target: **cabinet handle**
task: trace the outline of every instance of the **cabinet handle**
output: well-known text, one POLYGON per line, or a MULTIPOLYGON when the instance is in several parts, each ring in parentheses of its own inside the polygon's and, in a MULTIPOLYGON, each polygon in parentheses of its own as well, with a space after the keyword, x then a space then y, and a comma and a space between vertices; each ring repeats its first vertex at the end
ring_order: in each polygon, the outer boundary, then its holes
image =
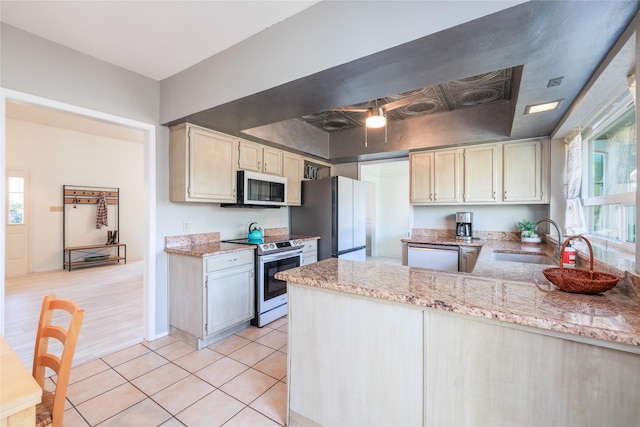
POLYGON ((252 268, 250 271, 251 276, 250 274, 251 279, 252 278, 254 278, 254 271, 252 268))
POLYGON ((504 194, 504 198, 506 201, 507 197, 507 192, 505 189, 504 194))
POLYGON ((233 262, 237 260, 237 258, 232 258, 228 259, 228 262, 233 262))

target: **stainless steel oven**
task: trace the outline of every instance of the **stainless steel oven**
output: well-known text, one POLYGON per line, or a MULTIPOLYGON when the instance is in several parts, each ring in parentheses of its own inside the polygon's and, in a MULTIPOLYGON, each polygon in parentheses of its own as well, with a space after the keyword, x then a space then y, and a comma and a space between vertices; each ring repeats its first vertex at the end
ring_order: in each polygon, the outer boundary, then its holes
POLYGON ((257 246, 255 259, 256 283, 256 314, 251 324, 261 327, 287 314, 288 307, 287 286, 286 282, 279 280, 274 277, 278 272, 301 266, 304 243, 301 239, 290 239, 280 236, 268 237, 258 242, 246 239, 226 240, 231 243, 250 244, 257 246))
POLYGON ((274 277, 276 273, 293 268, 300 267, 302 258, 302 249, 294 249, 286 251, 267 255, 257 255, 257 268, 258 274, 256 278, 256 286, 257 290, 256 299, 257 302, 255 324, 260 327, 286 315, 288 310, 287 303, 288 299, 286 282, 279 280, 274 277))

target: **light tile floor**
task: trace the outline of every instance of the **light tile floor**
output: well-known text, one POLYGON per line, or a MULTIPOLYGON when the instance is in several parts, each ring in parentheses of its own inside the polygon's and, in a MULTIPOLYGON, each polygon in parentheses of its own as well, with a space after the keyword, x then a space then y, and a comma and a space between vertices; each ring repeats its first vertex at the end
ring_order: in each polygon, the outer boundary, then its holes
MULTIPOLYGON (((286 421, 287 369, 287 341, 288 321, 285 316, 262 328, 250 327, 198 351, 194 348, 170 336, 150 342, 144 342, 73 368, 71 374, 64 420, 65 427, 88 426, 159 426, 168 427, 179 426, 202 427, 225 426, 284 426, 286 421)), ((51 387, 55 378, 48 378, 51 387)))

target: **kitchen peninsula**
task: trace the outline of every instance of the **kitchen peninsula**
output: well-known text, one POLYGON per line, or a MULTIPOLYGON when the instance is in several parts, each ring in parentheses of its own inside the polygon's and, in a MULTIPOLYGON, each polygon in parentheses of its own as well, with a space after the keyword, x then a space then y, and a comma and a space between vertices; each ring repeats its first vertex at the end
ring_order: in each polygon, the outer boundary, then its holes
POLYGON ((449 273, 392 265, 332 259, 279 273, 278 277, 289 282, 289 425, 430 425, 637 425, 640 413, 640 304, 624 291, 624 284, 597 296, 564 293, 546 281, 541 270, 548 266, 493 260, 493 251, 515 250, 522 245, 514 242, 485 241, 473 273, 449 273))

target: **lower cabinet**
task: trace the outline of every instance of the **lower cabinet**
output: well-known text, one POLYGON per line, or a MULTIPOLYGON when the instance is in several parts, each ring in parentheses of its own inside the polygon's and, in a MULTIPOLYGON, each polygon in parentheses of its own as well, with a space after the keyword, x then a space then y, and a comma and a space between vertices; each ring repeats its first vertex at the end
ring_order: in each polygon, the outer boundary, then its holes
POLYGON ((169 312, 171 334, 200 349, 247 326, 255 314, 254 267, 254 255, 252 249, 219 255, 199 257, 175 254, 169 254, 169 312))
POLYGON ((314 263, 318 261, 317 252, 317 239, 311 240, 306 240, 303 248, 302 261, 302 265, 306 265, 314 263))
POLYGON ((498 320, 399 303, 289 282, 289 313, 288 426, 470 426, 637 426, 640 415, 637 392, 640 388, 640 356, 634 346, 603 347, 607 342, 592 338, 506 323, 498 320))

